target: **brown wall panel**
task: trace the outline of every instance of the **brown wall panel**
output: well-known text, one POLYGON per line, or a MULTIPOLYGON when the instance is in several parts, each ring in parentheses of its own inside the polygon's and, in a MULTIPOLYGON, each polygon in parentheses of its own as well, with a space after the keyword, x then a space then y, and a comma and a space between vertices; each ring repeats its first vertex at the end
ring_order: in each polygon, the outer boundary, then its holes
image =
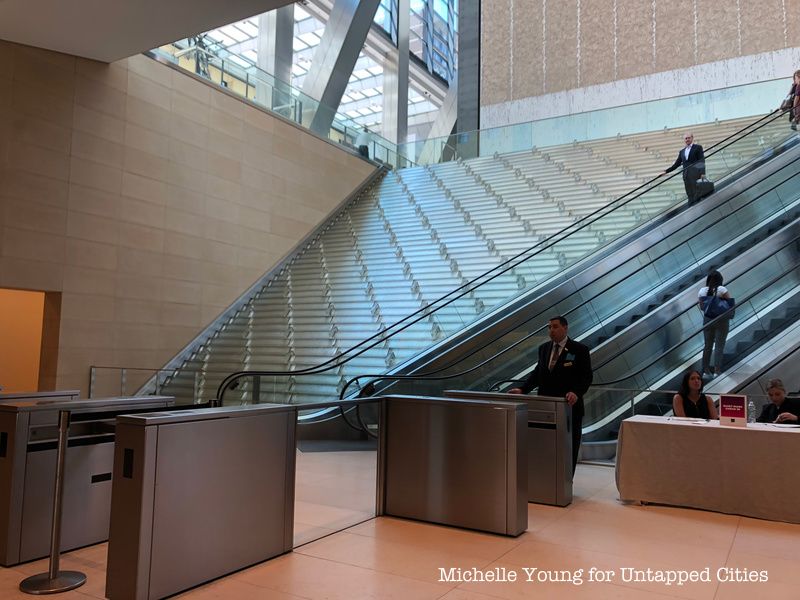
POLYGON ((671 0, 514 0, 482 3, 482 106, 555 92, 689 67, 706 63, 800 46, 800 0, 765 0, 761 2, 726 0, 694 0, 682 2, 671 0), (546 74, 543 85, 536 85, 543 54, 546 74), (508 54, 513 44, 513 69, 508 68, 508 54), (546 8, 543 37, 542 32, 542 6, 546 8), (513 38, 506 20, 512 19, 513 38))
POLYGON ((617 56, 618 66, 617 79, 623 79, 639 76, 652 72, 652 8, 650 3, 639 0, 617 0, 618 25, 617 40, 618 51, 617 56))
POLYGON ((739 50, 736 2, 720 2, 716 0, 696 0, 697 6, 697 64, 705 63, 734 57, 739 55, 739 50))
POLYGON ((543 75, 542 12, 542 0, 531 0, 523 2, 516 1, 514 6, 513 41, 514 47, 513 98, 524 98, 541 94, 544 88, 543 75))
POLYGON ((547 93, 562 91, 577 86, 577 4, 575 0, 555 1, 551 0, 546 3, 546 24, 545 31, 546 57, 546 67, 545 80, 547 93))
POLYGON ((511 23, 510 0, 494 0, 493 2, 481 2, 481 105, 510 101, 510 65, 511 23))
POLYGON ((614 69, 613 0, 581 0, 581 52, 580 85, 584 86, 607 82, 613 79, 614 69))
POLYGON ((372 166, 341 149, 164 65, 140 55, 109 65, 0 41, 0 215, 0 287, 47 291, 61 298, 59 327, 57 316, 46 320, 48 337, 42 344, 42 387, 86 389, 90 364, 159 367, 176 353, 255 280, 308 233, 372 171, 372 166), (184 315, 175 312, 176 301, 187 307, 184 315))
POLYGON ((694 17, 690 2, 667 2, 662 0, 656 3, 656 72, 685 68, 694 64, 694 17))
POLYGON ((787 41, 788 47, 793 47, 800 46, 800 0, 785 0, 786 14, 786 21, 787 41))
POLYGON ((755 54, 784 48, 784 26, 783 9, 781 0, 760 0, 756 2, 740 1, 742 26, 742 55, 755 54))

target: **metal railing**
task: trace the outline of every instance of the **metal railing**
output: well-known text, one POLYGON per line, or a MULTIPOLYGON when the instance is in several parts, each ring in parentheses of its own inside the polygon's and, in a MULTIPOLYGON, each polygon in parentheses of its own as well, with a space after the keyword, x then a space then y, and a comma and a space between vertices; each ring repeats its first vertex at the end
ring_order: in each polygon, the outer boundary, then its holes
MULTIPOLYGON (((116 391, 119 396, 128 396, 128 384, 130 372, 141 373, 147 376, 154 377, 155 388, 152 394, 159 395, 166 379, 174 374, 175 369, 165 368, 131 367, 123 367, 91 365, 89 377, 88 398, 94 398, 100 386, 98 380, 98 376, 102 373, 117 373, 113 379, 118 385, 116 391)), ((200 373, 196 371, 194 373, 194 396, 196 400, 200 373)), ((106 390, 113 389, 113 382, 110 389, 107 384, 103 386, 103 396, 107 395, 106 390)))

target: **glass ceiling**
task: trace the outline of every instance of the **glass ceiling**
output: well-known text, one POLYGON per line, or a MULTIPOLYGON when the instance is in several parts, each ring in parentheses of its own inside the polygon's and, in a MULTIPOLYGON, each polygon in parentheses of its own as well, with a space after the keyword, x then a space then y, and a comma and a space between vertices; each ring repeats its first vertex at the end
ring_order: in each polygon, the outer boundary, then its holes
MULTIPOLYGON (((361 51, 338 110, 358 123, 375 130, 381 124, 383 108, 383 67, 361 51)), ((295 24, 293 46, 292 85, 300 90, 324 30, 324 24, 306 11, 300 4, 296 3, 294 7, 295 24)), ((257 64, 257 45, 259 16, 256 16, 209 31, 205 35, 232 54, 226 58, 246 68, 257 64)), ((409 84, 409 127, 427 122, 432 123, 439 107, 422 94, 421 90, 409 84)), ((382 0, 374 21, 391 35, 392 20, 391 11, 391 0, 382 0)), ((410 44, 414 53, 420 56, 424 44, 418 33, 411 31, 410 44)), ((425 4, 424 0, 412 0, 412 27, 415 23, 414 9, 422 10, 425 4)), ((437 4, 448 5, 437 0, 437 4)))

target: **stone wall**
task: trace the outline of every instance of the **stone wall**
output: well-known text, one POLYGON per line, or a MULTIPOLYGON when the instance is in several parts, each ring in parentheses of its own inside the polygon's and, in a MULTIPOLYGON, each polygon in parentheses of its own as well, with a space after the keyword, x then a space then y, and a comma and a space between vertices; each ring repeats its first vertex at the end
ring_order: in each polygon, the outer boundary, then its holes
POLYGON ((49 340, 56 340, 57 356, 44 356, 43 362, 56 375, 43 386, 87 390, 90 365, 160 367, 327 216, 374 169, 368 163, 339 148, 189 76, 141 55, 111 65, 0 41, 0 287, 46 291, 61 304, 47 315, 60 314, 60 328, 49 340))
POLYGON ((754 67, 764 65, 763 55, 788 51, 800 45, 800 0, 766 0, 762 2, 695 0, 680 2, 668 0, 494 0, 482 3, 481 22, 481 92, 482 128, 523 121, 532 114, 554 116, 571 113, 576 107, 558 101, 575 89, 595 100, 580 108, 591 111, 592 106, 612 106, 625 104, 631 89, 647 88, 630 102, 661 98, 666 93, 681 95, 683 89, 702 91, 724 87, 725 82, 708 76, 709 72, 701 68, 694 71, 696 80, 687 85, 684 70, 719 62, 725 69, 740 70, 752 76, 748 81, 792 76, 792 63, 780 59, 770 61, 789 72, 758 71, 754 67), (610 85, 621 80, 627 83, 621 86, 610 85))

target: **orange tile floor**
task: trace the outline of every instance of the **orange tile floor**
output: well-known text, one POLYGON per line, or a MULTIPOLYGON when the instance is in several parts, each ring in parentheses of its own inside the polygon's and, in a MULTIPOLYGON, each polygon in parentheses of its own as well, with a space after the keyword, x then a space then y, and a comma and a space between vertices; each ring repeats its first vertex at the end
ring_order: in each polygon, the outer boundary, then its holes
MULTIPOLYGON (((494 598, 642 599, 661 598, 771 600, 800 598, 800 526, 681 508, 625 505, 618 502, 613 469, 580 465, 575 480, 575 499, 571 507, 561 508, 529 504, 529 530, 516 539, 391 518, 376 518, 299 547, 295 551, 181 594, 180 598, 280 600, 299 599, 423 599, 476 600, 494 598), (667 572, 708 569, 712 581, 669 585, 659 582, 622 582, 623 569, 649 569, 667 572), (487 570, 501 568, 518 573, 517 582, 461 583, 440 581, 440 567, 487 570), (765 571, 769 581, 750 583, 718 582, 717 569, 728 575, 765 571), (542 570, 549 577, 574 580, 547 583, 526 581, 525 568, 542 570), (590 568, 609 572, 612 582, 589 581, 590 568)), ((83 570, 88 576, 87 584, 75 591, 62 594, 59 598, 103 598, 106 548, 103 544, 64 554, 62 568, 83 570)), ((0 597, 4 600, 28 597, 17 591, 18 582, 27 575, 47 570, 46 560, 0 570, 0 597)), ((355 518, 346 507, 329 506, 324 517, 317 513, 317 527, 331 528, 332 520, 355 518)), ((309 527, 314 527, 314 497, 307 498, 299 508, 309 527)), ((368 460, 366 453, 356 460, 368 460)))

